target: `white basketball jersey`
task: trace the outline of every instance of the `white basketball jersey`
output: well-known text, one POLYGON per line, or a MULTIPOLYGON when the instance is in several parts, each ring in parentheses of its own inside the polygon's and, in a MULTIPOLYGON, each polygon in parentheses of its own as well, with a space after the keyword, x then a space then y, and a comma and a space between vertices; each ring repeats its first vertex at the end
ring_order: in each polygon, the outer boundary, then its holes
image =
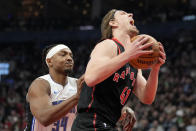
MULTIPOLYGON (((39 78, 42 79, 43 79, 49 82, 51 89, 51 96, 50 94, 51 99, 51 103, 54 105, 58 104, 74 95, 75 94, 77 93, 77 85, 76 81, 77 79, 70 77, 68 77, 68 81, 66 85, 64 87, 61 85, 57 83, 52 80, 49 74, 39 77, 39 78)), ((35 117, 33 117, 31 129, 31 131, 71 131, 71 127, 74 120, 75 119, 76 107, 74 107, 68 114, 56 122, 46 127, 41 124, 35 117)))

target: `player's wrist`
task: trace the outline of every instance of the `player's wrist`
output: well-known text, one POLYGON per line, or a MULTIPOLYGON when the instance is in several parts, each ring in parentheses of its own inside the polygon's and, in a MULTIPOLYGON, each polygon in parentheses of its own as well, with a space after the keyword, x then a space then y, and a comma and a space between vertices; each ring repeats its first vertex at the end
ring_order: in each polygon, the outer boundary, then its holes
POLYGON ((79 99, 80 98, 78 94, 76 94, 72 96, 73 100, 75 100, 77 103, 79 99))
POLYGON ((160 68, 160 65, 156 64, 157 65, 152 66, 152 70, 158 70, 159 72, 160 68))

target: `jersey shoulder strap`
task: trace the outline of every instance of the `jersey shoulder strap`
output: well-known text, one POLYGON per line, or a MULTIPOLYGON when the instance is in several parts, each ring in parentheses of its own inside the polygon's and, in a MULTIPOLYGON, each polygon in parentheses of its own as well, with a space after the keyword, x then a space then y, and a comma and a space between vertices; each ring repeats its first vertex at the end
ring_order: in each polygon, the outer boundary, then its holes
POLYGON ((116 43, 117 47, 117 54, 119 54, 125 51, 124 47, 121 42, 119 42, 116 38, 112 38, 112 40, 116 43))

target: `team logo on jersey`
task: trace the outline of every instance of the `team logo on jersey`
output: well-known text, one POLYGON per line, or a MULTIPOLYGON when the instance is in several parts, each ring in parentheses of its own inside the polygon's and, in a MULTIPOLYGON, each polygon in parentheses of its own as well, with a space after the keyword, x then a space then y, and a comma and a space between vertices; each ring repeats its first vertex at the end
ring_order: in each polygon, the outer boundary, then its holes
POLYGON ((58 91, 54 91, 54 94, 58 94, 60 92, 58 91))
MULTIPOLYGON (((120 79, 124 79, 123 80, 127 77, 130 77, 128 78, 132 81, 131 86, 133 87, 135 84, 136 79, 135 78, 135 74, 134 72, 130 72, 130 67, 127 67, 126 70, 123 71, 119 73, 118 72, 114 74, 113 81, 117 83, 118 83, 120 79)), ((126 102, 131 93, 131 91, 130 87, 126 86, 122 91, 120 97, 120 101, 121 105, 124 105, 126 102)))
POLYGON ((130 89, 126 86, 123 90, 120 96, 120 101, 121 105, 124 105, 128 98, 131 92, 131 89, 130 89))
MULTIPOLYGON (((130 67, 127 67, 125 71, 123 71, 119 74, 120 73, 115 73, 113 79, 113 81, 118 82, 119 82, 119 79, 125 79, 128 75, 129 73, 130 79, 130 80, 134 81, 135 79, 135 73, 134 72, 130 72, 130 67)), ((132 84, 133 86, 133 83, 132 84)))

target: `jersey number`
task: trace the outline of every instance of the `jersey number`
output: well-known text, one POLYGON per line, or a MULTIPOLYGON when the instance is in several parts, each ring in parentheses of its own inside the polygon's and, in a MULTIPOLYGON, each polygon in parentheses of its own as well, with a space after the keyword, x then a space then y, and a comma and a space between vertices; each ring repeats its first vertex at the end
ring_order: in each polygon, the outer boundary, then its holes
POLYGON ((56 127, 52 128, 52 131, 59 131, 59 128, 62 127, 63 127, 63 131, 66 131, 67 121, 68 121, 68 117, 64 117, 60 120, 59 120, 52 125, 56 127))
POLYGON ((128 98, 131 92, 131 89, 128 89, 128 87, 125 87, 122 92, 120 96, 120 100, 122 105, 124 105, 128 98))

